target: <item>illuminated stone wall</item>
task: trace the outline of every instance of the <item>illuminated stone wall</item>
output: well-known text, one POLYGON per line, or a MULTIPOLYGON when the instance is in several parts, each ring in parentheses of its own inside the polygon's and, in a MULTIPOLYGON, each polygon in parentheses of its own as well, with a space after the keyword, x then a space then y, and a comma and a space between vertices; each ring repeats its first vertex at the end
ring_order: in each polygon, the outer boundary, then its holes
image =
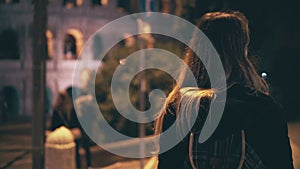
MULTIPOLYGON (((49 99, 53 102, 48 105, 51 107, 59 91, 60 91, 72 84, 72 75, 76 60, 73 59, 78 57, 80 50, 91 35, 102 26, 111 21, 126 14, 117 12, 117 5, 115 0, 106 0, 102 2, 102 6, 92 4, 92 0, 79 0, 77 7, 67 6, 63 6, 63 0, 49 0, 48 9, 48 22, 46 34, 48 42, 48 47, 47 74, 47 90, 50 95, 49 99), (73 57, 68 59, 65 44, 66 35, 71 35, 76 41, 76 50, 73 57)), ((19 102, 19 107, 14 114, 27 115, 32 115, 32 93, 33 89, 32 82, 32 36, 35 32, 32 32, 33 22, 33 6, 31 1, 25 0, 21 0, 16 3, 7 3, 2 2, 0 5, 0 32, 7 30, 11 30, 17 33, 17 41, 19 52, 19 59, 14 59, 0 58, 0 90, 9 87, 13 89, 16 96, 10 96, 10 104, 14 106, 14 100, 19 102)), ((10 111, 8 116, 13 116, 10 111)))

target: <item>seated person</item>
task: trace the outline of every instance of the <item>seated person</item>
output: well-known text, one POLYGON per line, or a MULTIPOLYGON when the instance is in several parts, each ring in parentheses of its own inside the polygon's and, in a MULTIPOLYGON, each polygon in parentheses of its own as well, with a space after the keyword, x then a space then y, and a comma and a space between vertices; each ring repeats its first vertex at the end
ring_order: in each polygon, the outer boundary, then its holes
POLYGON ((60 93, 57 99, 54 107, 53 114, 51 121, 51 130, 53 131, 58 128, 62 126, 69 128, 73 135, 76 143, 76 162, 77 168, 81 167, 80 161, 79 146, 81 146, 85 149, 86 153, 87 166, 90 166, 91 160, 90 155, 89 144, 90 146, 88 137, 84 132, 79 122, 74 108, 73 99, 77 99, 76 98, 72 98, 72 90, 75 89, 80 89, 73 87, 68 87, 66 90, 60 93))

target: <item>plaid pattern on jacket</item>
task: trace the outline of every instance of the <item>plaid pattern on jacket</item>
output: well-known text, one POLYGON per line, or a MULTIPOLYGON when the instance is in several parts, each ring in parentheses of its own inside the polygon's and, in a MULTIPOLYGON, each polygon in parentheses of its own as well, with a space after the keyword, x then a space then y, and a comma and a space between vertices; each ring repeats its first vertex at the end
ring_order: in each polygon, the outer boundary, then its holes
POLYGON ((215 141, 207 142, 201 144, 198 142, 199 134, 195 134, 191 133, 190 138, 189 155, 185 161, 184 169, 265 169, 265 168, 261 160, 250 145, 246 143, 245 139, 244 130, 240 133, 234 134, 224 139, 215 141))

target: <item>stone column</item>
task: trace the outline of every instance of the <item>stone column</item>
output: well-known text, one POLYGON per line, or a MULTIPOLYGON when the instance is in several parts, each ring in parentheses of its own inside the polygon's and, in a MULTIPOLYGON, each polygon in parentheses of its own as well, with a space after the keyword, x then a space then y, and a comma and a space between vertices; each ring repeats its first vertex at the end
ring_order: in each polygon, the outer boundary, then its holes
POLYGON ((74 138, 70 130, 65 127, 60 127, 53 132, 48 135, 46 140, 45 147, 45 169, 58 169, 56 168, 63 169, 74 169, 76 168, 75 149, 76 145, 74 141, 74 138))

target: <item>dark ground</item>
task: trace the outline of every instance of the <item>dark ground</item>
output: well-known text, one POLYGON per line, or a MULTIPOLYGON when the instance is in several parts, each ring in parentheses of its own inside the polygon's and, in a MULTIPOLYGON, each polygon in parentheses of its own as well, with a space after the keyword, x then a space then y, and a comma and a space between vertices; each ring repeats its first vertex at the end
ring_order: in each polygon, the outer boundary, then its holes
MULTIPOLYGON (((5 124, 0 124, 0 169, 28 169, 32 168, 31 151, 31 123, 30 119, 24 118, 20 119, 16 119, 5 124)), ((99 169, 104 167, 105 169, 120 169, 124 168, 137 169, 139 168, 139 161, 135 159, 130 159, 117 156, 105 151, 96 145, 91 148, 92 160, 92 164, 93 168, 99 169), (115 164, 109 168, 104 166, 115 164)), ((295 169, 300 169, 300 122, 289 123, 289 134, 293 151, 295 169)), ((85 166, 85 159, 84 152, 82 149, 81 154, 83 166, 85 166)), ((147 159, 145 163, 149 160, 147 159)))
MULTIPOLYGON (((10 121, 5 124, 0 124, 0 169, 28 169, 32 168, 31 145, 31 121, 27 118, 22 119, 15 119, 10 121)), ((128 165, 139 165, 139 161, 135 159, 131 159, 118 156, 110 153, 102 149, 98 146, 91 147, 92 161, 92 166, 98 169, 118 162, 123 162, 128 165)), ((85 151, 82 149, 80 149, 81 159, 83 168, 86 168, 85 155, 85 151)))

